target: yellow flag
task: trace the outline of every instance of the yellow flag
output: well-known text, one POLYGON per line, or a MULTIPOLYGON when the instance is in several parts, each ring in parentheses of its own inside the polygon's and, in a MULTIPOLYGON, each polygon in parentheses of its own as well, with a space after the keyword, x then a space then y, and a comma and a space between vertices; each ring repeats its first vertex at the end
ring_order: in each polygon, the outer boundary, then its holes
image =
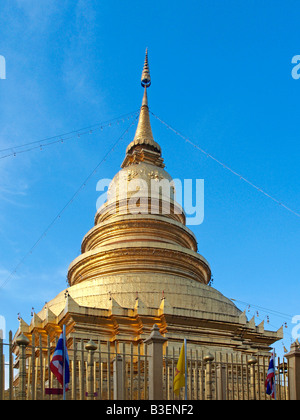
POLYGON ((185 346, 183 343, 180 354, 175 373, 173 388, 174 389, 174 393, 178 396, 181 387, 185 387, 185 346))

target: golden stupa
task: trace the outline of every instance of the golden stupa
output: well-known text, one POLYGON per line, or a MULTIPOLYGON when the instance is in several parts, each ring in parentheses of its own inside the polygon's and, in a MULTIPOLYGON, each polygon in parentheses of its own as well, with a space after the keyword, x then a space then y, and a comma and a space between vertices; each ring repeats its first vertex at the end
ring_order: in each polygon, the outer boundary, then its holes
POLYGON ((165 180, 172 181, 171 177, 164 169, 161 147, 154 139, 150 123, 147 90, 151 83, 147 51, 141 82, 144 89, 144 94, 135 136, 127 148, 125 157, 120 170, 111 182, 107 201, 96 213, 94 226, 83 238, 80 255, 69 265, 68 276, 69 287, 47 303, 41 311, 33 316, 29 326, 22 319, 16 337, 22 332, 29 336, 35 332, 54 338, 65 323, 69 346, 74 339, 101 340, 117 344, 142 343, 149 335, 154 324, 158 325, 161 334, 175 347, 181 347, 183 338, 187 339, 190 345, 207 351, 236 352, 267 355, 271 345, 282 337, 282 329, 275 332, 265 330, 262 323, 256 327, 254 318, 248 321, 245 312, 241 312, 234 303, 210 285, 211 273, 209 263, 197 251, 197 242, 193 232, 185 226, 186 215, 176 202, 173 186, 166 197, 162 191, 154 204, 149 195, 150 187, 140 192, 142 196, 139 211, 135 213, 128 210, 128 203, 133 196, 133 191, 124 196, 122 187, 133 180, 138 180, 148 187, 154 182, 165 180), (169 205, 169 212, 163 210, 169 205))

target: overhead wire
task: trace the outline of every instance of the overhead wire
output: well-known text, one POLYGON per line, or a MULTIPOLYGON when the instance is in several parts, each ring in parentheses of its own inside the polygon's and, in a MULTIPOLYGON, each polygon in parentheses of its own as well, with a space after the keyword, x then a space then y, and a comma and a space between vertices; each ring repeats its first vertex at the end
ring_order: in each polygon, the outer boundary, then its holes
MULTIPOLYGON (((287 321, 291 322, 293 317, 292 315, 288 314, 268 308, 263 307, 255 304, 239 300, 234 298, 230 298, 230 300, 239 304, 244 305, 245 309, 244 311, 250 312, 250 308, 254 309, 252 316, 256 318, 261 321, 265 321, 267 317, 267 323, 270 327, 275 328, 279 328, 269 319, 272 317, 278 317, 281 323, 281 327, 289 328, 288 327, 287 321), (265 315, 264 319, 259 315, 262 311, 265 315)), ((284 331, 285 336, 287 334, 292 342, 293 336, 289 331, 284 331)), ((286 339, 283 336, 282 340, 286 339)))
MULTIPOLYGON (((95 131, 101 129, 125 118, 129 118, 137 114, 140 111, 136 111, 132 113, 123 115, 114 119, 92 125, 78 130, 74 130, 70 132, 50 137, 20 145, 13 146, 0 150, 0 154, 6 151, 12 151, 9 153, 0 157, 0 160, 11 156, 15 156, 18 154, 29 152, 38 148, 42 149, 51 145, 63 142, 86 134, 90 134, 95 131), (27 149, 17 151, 15 150, 23 147, 27 147, 27 149), (48 141, 54 139, 58 139, 50 142, 48 141), (49 142, 44 144, 45 141, 49 142), (82 131, 87 130, 89 131, 82 131)), ((151 111, 149 112, 160 122, 175 134, 183 139, 211 159, 240 179, 273 201, 298 217, 300 217, 300 213, 292 209, 282 202, 274 197, 242 175, 237 172, 227 165, 206 151, 163 120, 151 111)))
POLYGON ((288 314, 284 313, 274 310, 257 305, 247 302, 239 300, 234 298, 230 298, 230 300, 234 301, 241 304, 258 309, 268 314, 273 314, 271 315, 277 316, 282 318, 286 318, 290 320, 293 316, 288 314))
POLYGON ((295 216, 300 217, 300 213, 292 209, 282 202, 275 198, 271 195, 240 174, 235 171, 227 165, 219 160, 189 139, 160 118, 152 112, 150 111, 153 116, 160 122, 175 134, 183 139, 208 157, 213 160, 220 165, 225 169, 229 171, 234 175, 245 182, 252 187, 288 211, 294 214, 295 216))
POLYGON ((80 138, 82 136, 87 134, 91 134, 95 132, 103 129, 114 124, 119 124, 119 122, 125 119, 129 119, 137 115, 138 110, 131 113, 125 114, 115 118, 98 123, 79 129, 68 132, 50 137, 18 145, 7 147, 9 148, 0 149, 0 154, 5 152, 9 152, 4 155, 0 156, 0 160, 6 158, 31 151, 37 149, 43 150, 45 148, 54 144, 62 143, 65 141, 76 138, 80 138), (24 148, 26 149, 20 150, 16 150, 24 148))
POLYGON ((85 187, 87 183, 97 171, 102 164, 112 152, 129 131, 130 129, 135 123, 137 121, 138 115, 136 117, 130 124, 122 133, 117 140, 110 149, 87 177, 64 206, 49 224, 43 232, 29 250, 25 254, 10 273, 0 286, 0 290, 10 281, 17 272, 19 268, 24 262, 26 259, 34 250, 42 240, 47 234, 51 228, 63 214, 83 188, 85 187))

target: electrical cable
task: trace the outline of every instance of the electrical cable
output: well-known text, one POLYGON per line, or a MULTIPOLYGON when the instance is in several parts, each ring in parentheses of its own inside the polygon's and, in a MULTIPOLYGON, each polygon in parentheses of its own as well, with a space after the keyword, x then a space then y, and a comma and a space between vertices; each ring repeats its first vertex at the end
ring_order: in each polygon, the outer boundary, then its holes
POLYGON ((194 147, 226 169, 239 178, 264 195, 272 200, 276 203, 284 208, 298 217, 300 217, 300 213, 295 211, 280 201, 269 194, 261 188, 257 186, 240 174, 235 171, 225 164, 207 152, 178 131, 165 122, 157 116, 152 112, 150 111, 153 116, 170 130, 190 144, 194 147))
POLYGON ((46 147, 55 144, 62 143, 68 140, 80 137, 87 134, 91 134, 98 130, 101 130, 106 127, 115 124, 119 124, 120 120, 129 119, 132 117, 136 116, 139 111, 134 112, 129 114, 122 115, 116 118, 100 123, 95 124, 90 126, 69 132, 50 137, 35 141, 19 145, 13 146, 0 150, 0 154, 4 152, 10 151, 10 153, 0 156, 0 160, 11 156, 15 156, 18 154, 29 152, 33 150, 38 149, 42 150, 46 147), (15 150, 17 149, 24 148, 27 148, 23 150, 15 150))
POLYGON ((124 137, 135 123, 137 121, 138 115, 136 117, 127 128, 121 135, 113 145, 112 147, 105 155, 76 191, 60 211, 54 218, 39 237, 30 249, 26 253, 22 258, 17 264, 0 286, 1 290, 11 279, 14 276, 21 265, 25 260, 34 250, 42 240, 47 234, 51 228, 62 215, 74 200, 81 190, 85 187, 87 183, 96 172, 101 165, 124 137))

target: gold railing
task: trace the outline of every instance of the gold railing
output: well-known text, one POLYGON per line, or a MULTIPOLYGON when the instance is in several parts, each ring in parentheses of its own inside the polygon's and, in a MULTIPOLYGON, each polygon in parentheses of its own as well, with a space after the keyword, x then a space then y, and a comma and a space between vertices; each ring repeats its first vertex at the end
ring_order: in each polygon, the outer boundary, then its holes
MULTIPOLYGON (((88 350, 86 340, 82 340, 74 342, 74 347, 68 350, 70 365, 70 379, 69 390, 66 394, 66 399, 81 400, 88 399, 89 382, 92 382, 92 389, 93 399, 110 400, 114 399, 135 400, 148 398, 148 362, 147 347, 141 352, 142 343, 126 345, 123 343, 117 347, 108 342, 96 341, 94 350, 88 350), (89 354, 92 354, 92 381, 89 377, 89 354)), ((25 400, 63 399, 59 390, 61 386, 51 371, 50 366, 51 357, 57 344, 42 345, 42 336, 40 336, 38 345, 27 345, 25 352, 26 361, 25 366, 25 400), (57 389, 58 395, 54 395, 57 389)), ((20 357, 14 361, 11 351, 11 343, 7 344, 1 342, 0 351, 2 355, 2 363, 0 363, 0 399, 20 399, 21 393, 21 374, 20 357), (10 356, 10 362, 6 364, 4 356, 8 351, 10 356)), ((35 343, 35 336, 31 340, 35 343)))
MULTIPOLYGON (((150 387, 161 386, 161 400, 184 400, 184 388, 177 398, 173 391, 173 383, 180 349, 174 349, 170 343, 161 343, 161 356, 154 362, 161 365, 161 370, 154 369, 152 354, 158 354, 143 342, 121 343, 112 343, 99 340, 93 342, 81 339, 73 341, 72 348, 68 349, 70 364, 70 389, 66 394, 66 399, 79 400, 90 399, 115 400, 148 400, 153 394, 150 387), (162 347, 164 346, 164 354, 162 358, 162 347)), ((207 352, 194 347, 187 350, 187 400, 270 400, 265 391, 265 382, 270 358, 266 356, 257 356, 239 353, 207 352)), ((24 343, 15 348, 17 359, 13 351, 12 333, 9 333, 9 343, 0 342, 0 399, 54 400, 62 399, 62 395, 55 395, 54 391, 59 390, 61 386, 50 370, 50 361, 57 343, 50 343, 49 337, 32 335, 31 340, 34 344, 24 343)), ((290 395, 289 382, 289 360, 276 358, 276 400, 288 400, 290 395)), ((154 339, 153 345, 157 345, 154 339)))
MULTIPOLYGON (((269 363, 270 357, 266 356, 260 356, 254 357, 250 355, 229 353, 214 352, 208 354, 202 351, 194 350, 189 350, 187 357, 187 394, 188 400, 256 400, 269 400, 270 398, 265 391, 265 384, 269 363)), ((167 347, 164 359, 164 399, 169 400, 180 399, 184 398, 184 389, 182 389, 178 398, 174 395, 172 386, 179 354, 175 354, 174 349, 169 350, 167 347)), ((285 400, 289 399, 288 386, 288 363, 284 357, 284 361, 277 357, 276 380, 276 399, 281 400, 285 400)))

